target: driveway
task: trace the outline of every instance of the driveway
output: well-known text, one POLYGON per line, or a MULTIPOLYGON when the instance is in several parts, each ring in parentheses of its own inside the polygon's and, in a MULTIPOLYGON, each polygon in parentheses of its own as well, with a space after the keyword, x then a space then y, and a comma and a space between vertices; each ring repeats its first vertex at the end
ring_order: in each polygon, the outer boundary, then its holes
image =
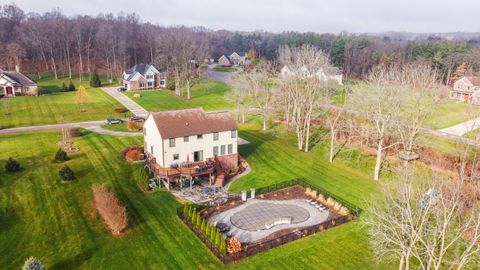
POLYGON ((480 118, 476 118, 453 126, 447 128, 441 129, 439 131, 453 135, 462 136, 467 133, 476 129, 480 129, 480 118))
POLYGON ((225 83, 228 83, 231 77, 234 72, 219 72, 212 69, 217 65, 214 64, 212 64, 208 66, 207 75, 207 77, 212 78, 210 79, 221 81, 225 83))
POLYGON ((119 102, 126 108, 132 112, 135 115, 143 117, 147 117, 149 113, 149 112, 145 110, 145 109, 135 102, 129 98, 121 92, 117 91, 117 88, 113 87, 102 87, 101 89, 119 102))

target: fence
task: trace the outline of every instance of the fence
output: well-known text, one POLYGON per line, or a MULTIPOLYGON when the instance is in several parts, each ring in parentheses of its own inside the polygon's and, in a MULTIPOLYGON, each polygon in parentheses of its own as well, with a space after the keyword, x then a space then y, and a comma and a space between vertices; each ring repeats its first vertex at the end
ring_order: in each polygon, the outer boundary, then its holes
POLYGON ((325 198, 330 197, 344 206, 348 209, 354 218, 358 217, 361 213, 362 209, 355 205, 339 197, 338 197, 322 188, 319 187, 302 178, 297 178, 299 179, 294 179, 287 181, 282 182, 259 188, 255 191, 257 195, 263 194, 293 186, 299 185, 305 188, 310 188, 317 191, 325 196, 325 198))
POLYGON ((197 236, 211 251, 216 256, 224 263, 227 264, 267 250, 287 243, 316 233, 347 222, 352 218, 358 217, 362 209, 342 199, 335 196, 329 192, 310 183, 303 179, 295 179, 293 180, 287 181, 260 188, 256 190, 256 194, 263 194, 292 186, 299 185, 306 188, 308 187, 317 190, 324 195, 330 197, 348 208, 352 216, 337 216, 322 223, 296 229, 292 231, 279 236, 273 239, 265 240, 261 240, 251 243, 242 245, 242 249, 239 253, 223 255, 219 251, 210 241, 203 232, 199 231, 185 216, 183 212, 183 207, 177 208, 177 215, 197 236))

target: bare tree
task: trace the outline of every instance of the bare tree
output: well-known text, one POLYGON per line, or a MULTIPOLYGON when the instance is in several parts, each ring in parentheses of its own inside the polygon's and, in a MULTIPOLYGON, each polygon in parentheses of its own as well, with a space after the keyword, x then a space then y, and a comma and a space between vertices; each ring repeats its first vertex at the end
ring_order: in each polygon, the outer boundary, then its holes
POLYGON ((413 268, 430 269, 460 269, 472 267, 478 262, 480 251, 480 216, 478 206, 474 203, 475 197, 466 195, 464 181, 453 182, 449 180, 436 179, 429 181, 423 181, 410 172, 402 175, 400 183, 392 187, 384 189, 384 197, 382 202, 371 201, 368 206, 369 214, 363 221, 369 228, 374 253, 378 259, 383 260, 393 259, 398 261, 400 270, 413 268))
POLYGON ((232 90, 227 93, 225 99, 232 101, 236 105, 238 114, 238 119, 243 125, 245 122, 245 115, 250 106, 251 102, 252 102, 250 94, 250 87, 248 83, 248 75, 242 72, 236 76, 232 80, 232 90))

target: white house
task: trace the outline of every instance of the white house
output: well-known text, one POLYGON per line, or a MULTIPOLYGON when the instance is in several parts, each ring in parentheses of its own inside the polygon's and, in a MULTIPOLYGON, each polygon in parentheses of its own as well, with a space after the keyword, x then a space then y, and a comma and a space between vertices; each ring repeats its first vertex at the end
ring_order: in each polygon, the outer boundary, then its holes
POLYGON ((192 180, 197 180, 207 176, 210 182, 224 172, 238 167, 237 125, 231 116, 229 112, 205 112, 199 108, 195 109, 189 109, 155 112, 151 113, 147 118, 144 124, 144 151, 148 160, 147 164, 156 177, 169 187, 176 184, 182 187, 185 180, 191 184, 192 180))
MULTIPOLYGON (((334 81, 340 85, 343 85, 343 76, 338 68, 334 68, 325 69, 321 69, 319 70, 315 73, 317 77, 321 80, 326 81, 334 81)), ((282 77, 285 77, 293 75, 297 73, 297 72, 305 74, 306 76, 310 76, 310 73, 306 67, 304 65, 302 68, 295 72, 291 70, 288 66, 283 66, 280 72, 282 77)))
POLYGON ((123 73, 123 80, 122 84, 125 89, 130 90, 141 90, 145 89, 166 88, 167 85, 166 80, 166 72, 158 69, 154 66, 150 64, 138 64, 123 73))

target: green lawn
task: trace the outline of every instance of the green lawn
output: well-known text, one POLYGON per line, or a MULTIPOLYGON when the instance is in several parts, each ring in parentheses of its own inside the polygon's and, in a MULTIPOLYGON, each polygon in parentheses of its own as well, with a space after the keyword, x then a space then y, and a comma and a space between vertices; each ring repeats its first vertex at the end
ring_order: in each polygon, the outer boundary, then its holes
POLYGON ((115 131, 126 132, 141 132, 141 130, 139 131, 132 131, 128 130, 127 123, 125 122, 121 124, 106 124, 102 125, 102 128, 109 130, 115 131))
POLYGON ((476 129, 474 130, 473 130, 463 135, 463 136, 471 139, 480 140, 480 129, 476 129))
POLYGON ((235 67, 221 66, 216 66, 212 69, 215 71, 220 72, 233 72, 237 70, 235 67))
POLYGON ((428 118, 426 122, 425 127, 436 129, 446 128, 460 123, 477 117, 480 115, 480 106, 478 106, 450 100, 446 100, 434 105, 435 107, 432 113, 428 118))
POLYGON ((85 112, 81 112, 81 108, 76 102, 76 92, 60 92, 62 83, 68 84, 70 80, 66 78, 55 80, 47 76, 38 81, 39 87, 44 90, 42 96, 32 97, 27 96, 4 99, 0 99, 0 128, 18 127, 23 126, 54 124, 65 122, 74 122, 100 120, 109 117, 124 117, 126 114, 118 114, 114 112, 115 107, 116 109, 123 106, 99 88, 91 88, 88 81, 79 82, 75 77, 72 81, 76 86, 83 85, 87 90, 89 97, 85 112))
POLYGON ((187 108, 203 107, 204 110, 208 111, 232 108, 233 105, 225 100, 224 95, 230 88, 227 84, 217 81, 204 79, 192 87, 192 100, 186 100, 175 95, 174 91, 170 90, 140 91, 128 92, 123 92, 129 97, 147 110, 150 111, 169 110, 187 108), (134 94, 140 94, 141 98, 133 98, 134 94))
MULTIPOLYGON (((59 131, 38 133, 0 136, 0 165, 2 169, 6 159, 11 156, 17 158, 26 169, 22 172, 8 176, 0 169, 0 264, 1 269, 18 269, 28 256, 36 256, 44 262, 48 269, 272 269, 389 269, 384 265, 376 265, 369 248, 366 228, 362 227, 358 220, 262 253, 224 267, 176 217, 175 210, 179 205, 170 193, 164 191, 148 194, 141 193, 132 178, 132 165, 122 160, 119 154, 123 148, 141 143, 141 138, 104 136, 91 133, 77 139, 75 143, 81 151, 71 155, 72 159, 68 163, 80 178, 71 184, 61 184, 57 174, 61 165, 51 163, 60 137, 59 131), (91 185, 95 183, 105 183, 115 191, 126 206, 129 216, 129 228, 127 234, 119 238, 114 237, 107 231, 92 207, 91 185)), ((308 154, 297 151, 290 136, 277 138, 271 134, 258 131, 256 123, 243 126, 239 135, 252 143, 240 147, 240 151, 252 167, 253 171, 232 186, 232 190, 238 191, 246 188, 262 186, 297 177, 303 177, 347 200, 362 207, 365 199, 379 194, 378 184, 370 179, 371 161, 361 162, 353 156, 352 161, 345 163, 341 154, 334 164, 328 164, 324 146, 318 145, 308 154)))

